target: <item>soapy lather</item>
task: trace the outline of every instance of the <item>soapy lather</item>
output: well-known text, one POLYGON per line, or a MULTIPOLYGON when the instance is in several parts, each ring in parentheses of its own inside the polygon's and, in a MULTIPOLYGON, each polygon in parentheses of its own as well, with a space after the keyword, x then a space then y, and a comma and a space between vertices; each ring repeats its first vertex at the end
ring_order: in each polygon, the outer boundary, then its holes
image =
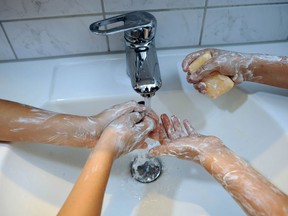
MULTIPOLYGON (((227 76, 223 75, 218 72, 214 72, 209 76, 202 79, 201 82, 203 86, 205 89, 207 95, 214 99, 215 99, 221 95, 231 90, 234 86, 234 82, 227 76)), ((198 70, 209 60, 212 58, 210 52, 206 52, 195 60, 188 68, 188 73, 191 74, 195 73, 198 70)))

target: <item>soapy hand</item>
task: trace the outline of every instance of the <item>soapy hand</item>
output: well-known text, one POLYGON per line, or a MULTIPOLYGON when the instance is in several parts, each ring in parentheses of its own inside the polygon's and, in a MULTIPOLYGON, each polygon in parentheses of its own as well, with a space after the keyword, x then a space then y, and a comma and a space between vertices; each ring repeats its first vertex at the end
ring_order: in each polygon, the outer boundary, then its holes
POLYGON ((188 120, 184 120, 182 127, 180 120, 175 116, 171 116, 171 121, 166 114, 162 114, 161 117, 162 124, 163 126, 160 131, 160 141, 161 145, 153 148, 149 152, 149 156, 161 156, 165 155, 176 156, 177 158, 196 161, 195 162, 200 164, 202 154, 206 149, 210 149, 221 148, 223 145, 220 139, 216 137, 212 136, 205 136, 198 133, 195 130, 188 120))
POLYGON ((192 53, 186 56, 182 63, 183 72, 187 72, 187 81, 190 83, 194 83, 194 87, 201 93, 205 88, 205 87, 201 81, 203 78, 208 76, 212 73, 217 71, 218 72, 229 77, 233 80, 236 85, 244 81, 255 81, 261 77, 254 76, 253 71, 253 66, 252 62, 257 59, 266 56, 264 55, 257 55, 247 54, 216 49, 205 49, 200 51, 192 53), (194 73, 189 73, 189 67, 198 57, 202 56, 205 52, 210 52, 212 58, 205 63, 201 68, 194 73))
POLYGON ((159 131, 161 126, 159 121, 159 117, 152 109, 148 108, 146 112, 146 116, 152 119, 153 119, 155 126, 154 124, 154 128, 150 133, 149 131, 148 137, 155 140, 159 140, 159 134, 160 136, 159 131))
POLYGON ((88 121, 91 123, 91 127, 94 127, 94 130, 91 132, 95 134, 95 138, 98 139, 106 127, 114 120, 118 118, 124 114, 134 112, 132 111, 139 112, 144 112, 146 111, 146 107, 134 101, 129 101, 124 103, 116 105, 110 108, 105 110, 99 114, 92 116, 88 117, 88 121))
POLYGON ((138 148, 146 148, 147 146, 145 140, 150 132, 154 129, 155 123, 153 119, 145 115, 145 113, 136 112, 132 112, 123 115, 109 124, 102 134, 99 140, 97 146, 96 144, 97 149, 101 148, 109 151, 113 151, 114 158, 117 158, 134 150, 138 148))

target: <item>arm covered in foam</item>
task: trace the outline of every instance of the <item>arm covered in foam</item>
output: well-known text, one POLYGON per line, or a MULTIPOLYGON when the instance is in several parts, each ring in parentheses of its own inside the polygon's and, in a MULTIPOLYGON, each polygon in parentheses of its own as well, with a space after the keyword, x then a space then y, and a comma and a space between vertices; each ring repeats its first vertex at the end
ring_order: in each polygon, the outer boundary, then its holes
POLYGON ((145 140, 147 137, 149 132, 152 131, 155 126, 154 120, 146 115, 145 113, 133 112, 124 115, 113 121, 103 132, 97 144, 94 148, 74 186, 71 192, 67 198, 63 206, 60 210, 58 216, 77 216, 81 215, 90 216, 97 216, 101 214, 102 205, 105 191, 112 165, 115 159, 134 150, 134 149, 147 147, 145 140))
MULTIPOLYGON (((209 94, 209 89, 207 89, 207 82, 215 72, 224 76, 225 82, 218 84, 216 83, 216 88, 222 88, 224 93, 230 90, 233 86, 231 82, 229 82, 229 77, 236 85, 246 81, 255 82, 282 88, 288 88, 288 57, 284 56, 276 56, 264 54, 256 54, 242 53, 216 49, 204 49, 187 55, 182 64, 183 71, 187 73, 187 81, 194 84, 194 87, 200 92, 209 94)), ((222 95, 221 91, 219 95, 216 91, 216 96, 222 95)))
POLYGON ((82 116, 58 113, 6 100, 0 100, 0 141, 25 142, 29 142, 53 144, 66 146, 85 147, 94 147, 105 127, 115 119, 124 114, 133 111, 144 111, 145 107, 139 104, 134 101, 130 101, 122 104, 116 105, 94 116, 82 116))
POLYGON ((180 121, 176 116, 172 116, 171 121, 169 119, 167 115, 162 115, 163 130, 160 131, 162 145, 153 148, 149 151, 150 156, 158 156, 165 155, 176 156, 177 158, 189 160, 193 161, 199 164, 204 168, 226 189, 248 215, 279 215, 283 216, 288 214, 288 196, 282 192, 257 171, 250 165, 225 146, 219 138, 212 136, 205 136, 197 133, 187 120, 184 121, 184 130, 180 122, 180 121))

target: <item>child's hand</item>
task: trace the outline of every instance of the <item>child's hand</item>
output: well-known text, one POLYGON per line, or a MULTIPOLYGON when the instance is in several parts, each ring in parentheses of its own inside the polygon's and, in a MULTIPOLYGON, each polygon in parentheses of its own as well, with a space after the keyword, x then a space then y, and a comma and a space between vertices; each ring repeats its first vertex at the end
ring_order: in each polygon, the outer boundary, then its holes
POLYGON ((151 118, 147 116, 143 113, 137 112, 128 113, 123 115, 111 123, 107 127, 103 132, 95 148, 107 150, 113 152, 115 159, 134 150, 138 148, 146 148, 147 144, 144 142, 147 137, 148 133, 154 129, 155 125, 155 121, 151 118))
POLYGON ((182 126, 180 120, 175 116, 171 116, 171 122, 169 118, 166 114, 162 114, 161 118, 163 126, 161 131, 160 129, 160 141, 161 145, 153 148, 149 152, 149 156, 159 156, 166 155, 175 156, 178 158, 183 159, 192 160, 199 163, 201 159, 201 154, 203 154, 203 150, 208 149, 213 149, 224 146, 219 138, 212 136, 205 136, 197 133, 192 126, 186 119, 183 123, 185 130, 182 126))
MULTIPOLYGON (((88 122, 89 120, 91 130, 90 134, 94 134, 94 140, 98 140, 105 128, 114 120, 118 118, 124 114, 134 112, 132 111, 139 112, 144 112, 146 111, 146 107, 134 101, 129 101, 124 103, 116 105, 110 108, 105 110, 97 115, 88 117, 88 122)), ((94 146, 89 146, 92 147, 94 146)))

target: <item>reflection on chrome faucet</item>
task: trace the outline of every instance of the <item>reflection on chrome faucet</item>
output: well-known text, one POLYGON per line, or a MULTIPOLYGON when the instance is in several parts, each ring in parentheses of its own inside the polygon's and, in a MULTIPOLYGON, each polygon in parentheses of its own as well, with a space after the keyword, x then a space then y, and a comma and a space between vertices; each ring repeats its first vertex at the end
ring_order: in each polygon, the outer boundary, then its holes
POLYGON ((91 24, 89 29, 99 35, 107 35, 122 32, 124 31, 125 44, 126 52, 127 72, 130 78, 133 89, 144 97, 150 97, 154 95, 156 91, 160 89, 162 84, 155 44, 155 38, 157 22, 154 16, 148 12, 138 11, 122 15, 117 16, 99 21, 91 24), (109 24, 117 23, 123 21, 123 25, 111 28, 107 28, 109 24), (108 29, 99 30, 104 27, 108 29))

